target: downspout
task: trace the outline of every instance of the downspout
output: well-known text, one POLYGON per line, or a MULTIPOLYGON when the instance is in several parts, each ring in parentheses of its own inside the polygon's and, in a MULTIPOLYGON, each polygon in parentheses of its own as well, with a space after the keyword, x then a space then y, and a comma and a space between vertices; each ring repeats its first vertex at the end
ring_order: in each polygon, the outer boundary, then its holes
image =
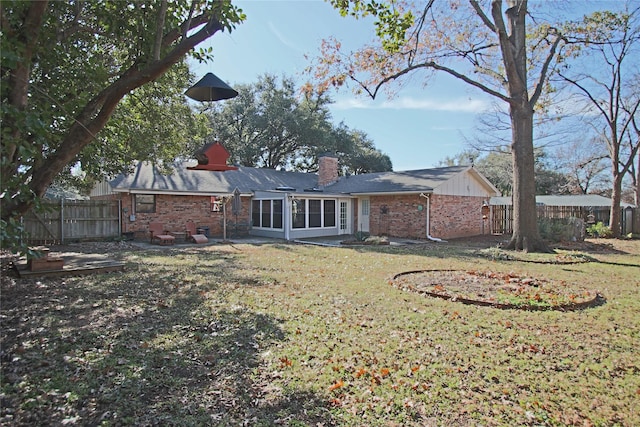
POLYGON ((421 193, 420 196, 426 199, 426 236, 429 240, 437 242, 447 242, 444 240, 436 237, 432 237, 430 234, 430 194, 427 194, 421 193))
POLYGON ((284 237, 286 241, 290 241, 290 219, 292 216, 291 210, 292 208, 292 197, 289 193, 285 193, 283 215, 284 237))

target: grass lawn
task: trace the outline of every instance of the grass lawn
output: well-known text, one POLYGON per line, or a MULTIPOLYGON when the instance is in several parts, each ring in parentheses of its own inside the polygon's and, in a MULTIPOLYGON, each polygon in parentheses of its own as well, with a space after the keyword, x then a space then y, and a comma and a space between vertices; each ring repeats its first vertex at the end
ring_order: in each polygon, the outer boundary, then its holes
POLYGON ((36 280, 14 279, 3 274, 1 294, 1 393, 0 424, 24 426, 48 425, 297 426, 548 426, 640 426, 640 241, 601 240, 578 252, 548 255, 516 253, 516 257, 488 256, 476 247, 450 243, 403 246, 329 248, 282 243, 259 245, 242 244, 148 250, 107 245, 103 250, 128 263, 124 273, 36 280), (399 272, 427 269, 488 271, 551 280, 604 294, 606 304, 573 312, 503 310, 432 298, 391 285, 391 277, 399 272), (574 263, 548 263, 559 257, 586 261, 574 263))

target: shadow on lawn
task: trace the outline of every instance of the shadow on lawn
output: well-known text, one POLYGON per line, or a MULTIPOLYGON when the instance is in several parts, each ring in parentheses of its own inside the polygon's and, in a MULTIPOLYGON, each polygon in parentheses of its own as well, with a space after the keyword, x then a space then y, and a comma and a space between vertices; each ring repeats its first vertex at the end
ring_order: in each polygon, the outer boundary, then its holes
POLYGON ((5 276, 2 280, 2 330, 1 334, 2 392, 0 424, 25 425, 77 424, 82 425, 266 425, 296 423, 333 425, 328 400, 305 389, 278 390, 269 383, 272 374, 261 363, 261 354, 285 337, 277 319, 233 304, 227 298, 227 282, 243 283, 243 278, 234 276, 230 258, 212 266, 211 255, 196 255, 198 274, 211 273, 211 281, 195 281, 187 275, 187 269, 159 265, 131 267, 125 273, 68 279, 15 281, 5 276))

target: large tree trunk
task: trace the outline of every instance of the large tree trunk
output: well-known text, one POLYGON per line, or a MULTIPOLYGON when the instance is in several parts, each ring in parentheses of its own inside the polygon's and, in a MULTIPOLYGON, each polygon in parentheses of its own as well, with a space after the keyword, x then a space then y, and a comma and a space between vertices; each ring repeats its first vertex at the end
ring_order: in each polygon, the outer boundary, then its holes
POLYGON ((612 233, 612 237, 617 238, 621 237, 621 210, 620 206, 621 202, 622 186, 623 175, 617 171, 616 167, 613 176, 612 203, 611 203, 609 225, 612 233))
POLYGON ((548 247, 543 241, 538 233, 535 197, 535 183, 533 129, 533 117, 536 94, 530 101, 527 82, 526 27, 527 0, 507 0, 507 27, 502 21, 501 0, 492 0, 492 12, 500 41, 500 46, 507 77, 512 135, 513 179, 513 208, 514 212, 513 235, 507 248, 527 251, 548 251, 548 247))
POLYGON ((519 105, 512 105, 510 111, 512 130, 512 143, 511 147, 513 164, 513 207, 514 215, 513 234, 508 248, 529 251, 548 251, 547 246, 539 235, 537 224, 537 212, 535 198, 535 177, 533 139, 533 111, 525 100, 519 105))
POLYGON ((640 207, 640 151, 636 154, 638 163, 637 162, 637 167, 635 171, 635 176, 633 177, 634 185, 633 189, 634 191, 634 203, 636 207, 640 207))

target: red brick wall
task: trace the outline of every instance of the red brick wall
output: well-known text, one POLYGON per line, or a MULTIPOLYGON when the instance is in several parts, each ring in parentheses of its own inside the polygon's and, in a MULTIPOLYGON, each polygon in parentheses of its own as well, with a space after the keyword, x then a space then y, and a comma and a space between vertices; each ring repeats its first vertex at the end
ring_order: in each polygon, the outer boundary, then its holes
POLYGON ((425 238, 426 232, 426 199, 417 197, 419 195, 412 195, 410 196, 376 196, 370 197, 369 229, 371 235, 382 235, 414 239, 419 238, 425 238), (423 206, 422 210, 418 210, 419 205, 423 206))
MULTIPOLYGON (((430 215, 431 233, 432 237, 449 238, 472 236, 483 234, 482 226, 483 222, 481 209, 483 201, 487 199, 482 197, 434 195, 431 195, 431 211, 430 215)), ((487 221, 485 225, 485 233, 489 233, 489 225, 487 221)))
MULTIPOLYGON (((407 196, 375 196, 370 198, 370 234, 375 235, 385 235, 397 237, 416 239, 426 239, 427 200, 417 195, 409 195, 407 196)), ((482 219, 481 208, 484 198, 478 197, 431 195, 430 204, 430 236, 441 238, 451 238, 478 235, 482 234, 482 219)), ((485 224, 485 232, 488 232, 488 224, 485 224)))
MULTIPOLYGON (((123 231, 147 231, 150 222, 162 222, 168 231, 184 231, 186 223, 190 221, 195 223, 196 227, 207 225, 210 229, 210 236, 223 236, 223 214, 222 209, 218 212, 211 212, 211 200, 209 196, 192 196, 156 195, 156 213, 135 213, 136 221, 130 221, 129 217, 133 211, 132 206, 134 196, 129 194, 122 194, 122 209, 127 209, 127 213, 123 215, 123 231)), ((250 222, 249 214, 250 210, 250 198, 242 196, 242 206, 241 213, 238 217, 239 222, 250 222)), ((232 213, 231 201, 226 205, 227 213, 227 223, 235 221, 235 217, 232 213)))

